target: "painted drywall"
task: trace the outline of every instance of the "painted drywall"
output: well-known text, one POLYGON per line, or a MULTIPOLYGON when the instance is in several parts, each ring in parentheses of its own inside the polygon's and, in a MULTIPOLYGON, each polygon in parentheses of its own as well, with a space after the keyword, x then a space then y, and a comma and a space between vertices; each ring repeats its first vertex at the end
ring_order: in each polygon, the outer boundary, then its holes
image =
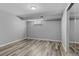
POLYGON ((45 40, 57 41, 61 41, 61 21, 44 21, 43 20, 42 25, 34 25, 33 22, 28 22, 27 25, 27 35, 28 33, 27 37, 34 38, 39 38, 45 40))
POLYGON ((26 22, 22 20, 17 17, 16 16, 16 15, 11 14, 7 12, 1 11, 0 9, 0 44, 4 44, 10 42, 20 39, 22 39, 26 38, 26 22))
POLYGON ((70 30, 69 34, 70 32, 70 37, 69 41, 72 42, 78 42, 79 44, 79 19, 76 19, 76 23, 74 19, 72 20, 70 20, 70 30))

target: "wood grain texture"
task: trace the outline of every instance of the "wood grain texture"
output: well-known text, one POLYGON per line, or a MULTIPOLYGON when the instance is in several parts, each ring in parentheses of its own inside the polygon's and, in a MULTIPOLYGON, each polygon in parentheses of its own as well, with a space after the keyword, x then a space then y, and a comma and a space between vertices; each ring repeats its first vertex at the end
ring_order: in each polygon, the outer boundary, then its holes
POLYGON ((0 52, 0 56, 61 56, 60 46, 60 42, 55 42, 47 41, 39 40, 25 39, 26 40, 21 40, 23 41, 16 43, 18 44, 13 45, 6 49, 1 50, 0 52))
MULTIPOLYGON (((5 47, 1 48, 0 49, 0 56, 62 56, 62 54, 64 50, 61 49, 63 49, 61 43, 62 42, 52 41, 39 40, 29 39, 26 39, 22 40, 14 44, 8 46, 8 48, 3 48, 5 47)), ((63 55, 64 56, 78 56, 79 54, 79 50, 78 49, 79 45, 78 44, 76 45, 77 47, 76 49, 75 44, 70 44, 69 51, 68 53, 63 55)), ((6 45, 6 47, 7 47, 7 46, 6 45)))
POLYGON ((75 43, 71 43, 69 44, 70 48, 69 46, 70 50, 70 53, 74 56, 79 56, 79 44, 75 43))

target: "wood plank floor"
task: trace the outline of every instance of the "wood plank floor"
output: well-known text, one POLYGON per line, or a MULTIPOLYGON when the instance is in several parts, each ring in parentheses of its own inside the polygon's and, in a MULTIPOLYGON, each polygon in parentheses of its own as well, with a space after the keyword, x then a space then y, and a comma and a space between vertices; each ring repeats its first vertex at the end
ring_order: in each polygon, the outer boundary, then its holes
POLYGON ((70 43, 69 47, 70 45, 70 53, 74 56, 79 56, 79 44, 71 43, 70 43))
MULTIPOLYGON (((58 42, 53 41, 55 42, 49 41, 38 40, 30 39, 27 39, 20 41, 16 43, 15 44, 10 46, 11 47, 5 48, 0 49, 0 56, 61 56, 62 55, 61 50, 62 50, 61 48, 61 44, 62 43, 58 42)), ((79 45, 79 44, 76 45, 77 47, 76 46, 75 48, 75 44, 70 44, 70 48, 68 54, 64 55, 67 56, 79 56, 79 47, 78 49, 79 45)))
POLYGON ((14 45, 6 49, 0 51, 0 56, 61 56, 60 45, 62 45, 58 42, 53 42, 49 41, 37 40, 27 39, 25 40, 20 41, 22 42, 17 43, 14 45))

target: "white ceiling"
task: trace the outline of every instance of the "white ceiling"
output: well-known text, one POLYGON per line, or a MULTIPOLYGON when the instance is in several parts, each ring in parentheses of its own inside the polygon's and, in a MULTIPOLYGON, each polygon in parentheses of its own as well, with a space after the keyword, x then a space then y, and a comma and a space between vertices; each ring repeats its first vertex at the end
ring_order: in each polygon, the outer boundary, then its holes
POLYGON ((39 16, 44 16, 46 18, 47 16, 48 20, 50 17, 51 19, 54 18, 61 18, 63 12, 68 5, 70 3, 0 3, 0 10, 2 10, 8 12, 17 16, 27 17, 26 18, 26 20, 28 16, 28 19, 33 18, 39 18, 39 16), (36 8, 36 10, 31 10, 31 6, 35 6, 36 8))

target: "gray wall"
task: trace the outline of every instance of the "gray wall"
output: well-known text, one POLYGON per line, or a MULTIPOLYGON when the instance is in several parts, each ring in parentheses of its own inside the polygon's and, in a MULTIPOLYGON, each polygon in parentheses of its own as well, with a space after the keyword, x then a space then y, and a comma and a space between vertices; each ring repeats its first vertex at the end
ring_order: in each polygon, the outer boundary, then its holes
POLYGON ((61 21, 44 21, 42 25, 34 25, 33 22, 28 22, 27 24, 27 28, 28 34, 27 32, 28 36, 28 37, 33 38, 37 38, 46 39, 47 41, 47 39, 51 40, 60 41, 61 39, 61 21))
POLYGON ((21 20, 22 19, 17 18, 16 16, 6 12, 0 10, 0 44, 3 44, 13 41, 20 39, 22 39, 26 38, 26 22, 21 20))
POLYGON ((77 19, 76 22, 76 24, 74 20, 71 20, 70 23, 70 37, 69 41, 72 42, 76 42, 74 41, 79 42, 79 19, 77 19))

